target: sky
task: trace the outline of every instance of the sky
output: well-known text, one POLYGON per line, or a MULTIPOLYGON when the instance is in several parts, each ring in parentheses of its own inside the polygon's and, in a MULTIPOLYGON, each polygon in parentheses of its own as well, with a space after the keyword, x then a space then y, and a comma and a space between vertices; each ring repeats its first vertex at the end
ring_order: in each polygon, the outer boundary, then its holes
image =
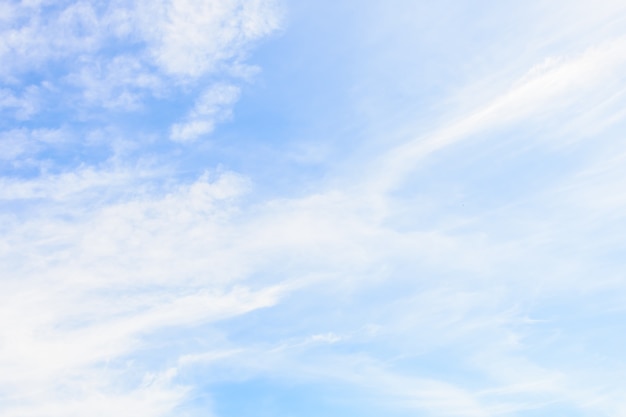
POLYGON ((367 417, 626 416, 626 3, 620 0, 423 0, 90 0, 5 0, 0 6, 0 414, 6 417, 367 417))

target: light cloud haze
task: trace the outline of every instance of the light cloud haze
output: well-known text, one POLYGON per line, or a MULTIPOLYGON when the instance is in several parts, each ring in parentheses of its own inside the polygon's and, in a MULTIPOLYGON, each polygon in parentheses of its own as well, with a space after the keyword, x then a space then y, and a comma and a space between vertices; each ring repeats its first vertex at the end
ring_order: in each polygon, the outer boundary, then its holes
POLYGON ((456 1, 129 0, 95 1, 9 0, 0 7, 0 415, 10 417, 65 417, 452 416, 457 417, 626 416, 626 369, 624 362, 626 303, 626 2, 609 0, 456 1))

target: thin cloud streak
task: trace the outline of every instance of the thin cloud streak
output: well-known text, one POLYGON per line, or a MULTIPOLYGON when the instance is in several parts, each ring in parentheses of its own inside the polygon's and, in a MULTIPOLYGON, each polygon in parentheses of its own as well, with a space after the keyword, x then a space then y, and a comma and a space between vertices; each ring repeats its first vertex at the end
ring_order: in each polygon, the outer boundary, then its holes
MULTIPOLYGON (((102 13, 83 3, 60 8, 52 18, 29 20, 14 32, 39 34, 23 45, 42 44, 39 33, 57 33, 61 21, 77 25, 92 21, 94 30, 82 38, 70 30, 67 51, 41 51, 4 72, 20 79, 24 65, 94 52, 77 72, 64 69, 52 81, 79 89, 73 92, 92 105, 136 115, 142 107, 166 106, 159 94, 183 100, 182 112, 160 122, 154 142, 141 142, 140 157, 110 153, 92 162, 44 154, 81 137, 72 118, 65 127, 7 128, 0 137, 7 152, 7 171, 0 180, 0 269, 4 272, 0 297, 0 409, 7 416, 151 415, 217 415, 210 404, 193 410, 194 398, 218 392, 222 385, 278 380, 302 389, 330 385, 355 392, 362 403, 378 412, 474 416, 521 415, 530 410, 566 410, 617 416, 624 408, 622 354, 610 348, 621 344, 621 302, 625 294, 619 252, 623 248, 622 147, 621 143, 624 39, 608 35, 594 46, 573 42, 562 57, 539 61, 513 86, 486 94, 496 98, 463 115, 445 112, 432 132, 363 160, 360 168, 304 184, 296 195, 259 195, 257 178, 218 168, 180 168, 185 155, 202 151, 202 140, 236 112, 235 103, 244 99, 242 81, 231 72, 242 63, 251 44, 278 29, 280 13, 271 2, 182 3, 118 2, 102 13), (492 155, 515 154, 507 161, 536 161, 541 150, 551 162, 559 162, 565 148, 576 156, 575 164, 542 170, 546 186, 531 185, 523 196, 499 196, 501 183, 520 181, 521 174, 491 163, 492 155), (110 59, 97 55, 110 38, 135 40, 142 54, 124 51, 110 59), (477 151, 473 167, 480 175, 450 168, 465 161, 453 151, 463 148, 477 151), (572 115, 583 114, 590 129, 565 135, 572 115), (485 203, 466 209, 464 197, 473 194, 494 196, 492 207, 485 203), (427 180, 411 185, 424 163, 431 163, 427 180), (506 136, 511 129, 536 129, 541 135, 506 136), (38 168, 25 174, 9 165, 28 161, 38 168)), ((5 14, 44 13, 44 8, 9 4, 5 14)), ((87 130, 103 132, 100 122, 86 116, 87 130)), ((223 140, 232 140, 231 150, 240 145, 235 127, 223 140)), ((314 401, 337 400, 326 392, 314 401)))
POLYGON ((609 80, 614 81, 623 68, 626 60, 626 40, 618 39, 589 49, 580 56, 569 60, 554 58, 533 68, 509 90, 502 94, 487 105, 427 136, 412 140, 392 150, 385 155, 377 172, 382 173, 379 186, 384 190, 398 184, 412 169, 419 160, 441 149, 472 137, 484 131, 536 118, 546 118, 551 115, 558 117, 559 111, 575 109, 580 112, 586 108, 593 109, 595 102, 585 103, 585 100, 595 87, 605 84, 609 80))

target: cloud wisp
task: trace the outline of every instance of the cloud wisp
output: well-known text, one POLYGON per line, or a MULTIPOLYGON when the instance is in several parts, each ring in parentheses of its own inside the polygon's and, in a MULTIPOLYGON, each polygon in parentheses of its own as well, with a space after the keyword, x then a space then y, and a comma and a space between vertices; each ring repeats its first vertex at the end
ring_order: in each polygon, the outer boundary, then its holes
MULTIPOLYGON (((333 132, 323 117, 349 114, 363 103, 329 101, 317 111, 299 92, 337 88, 334 79, 319 68, 334 68, 355 78, 344 91, 347 96, 375 78, 385 62, 444 58, 421 49, 376 44, 376 31, 401 29, 373 25, 378 6, 346 1, 335 9, 269 1, 113 1, 108 3, 15 1, 0 6, 0 59, 7 63, 0 71, 0 298, 0 414, 12 417, 251 415, 245 404, 271 415, 344 415, 523 416, 535 413, 620 416, 626 406, 622 346, 624 232, 623 163, 625 34, 609 25, 626 17, 618 2, 576 2, 569 14, 584 26, 557 25, 560 16, 542 0, 523 7, 546 14, 527 32, 513 29, 506 42, 534 42, 535 49, 497 72, 491 84, 478 76, 456 97, 433 94, 423 99, 440 110, 437 118, 418 129, 410 122, 392 127, 383 139, 379 130, 359 129, 361 142, 350 136, 354 120, 339 120, 333 132), (329 35, 286 26, 281 40, 258 55, 264 72, 279 71, 282 76, 246 96, 258 73, 249 51, 287 22, 298 23, 298 9, 314 22, 324 21, 329 35), (337 46, 350 45, 350 60, 313 62, 325 36, 358 32, 369 27, 364 36, 336 36, 337 46), (315 132, 302 140, 282 137, 277 121, 307 125, 315 132), (290 192, 277 189, 293 175, 305 179, 290 192), (340 142, 350 155, 337 156, 331 142, 340 142), (465 94, 487 84, 490 88, 470 100, 465 94), (250 162, 249 143, 258 153, 259 167, 250 162), (281 87, 285 97, 259 98, 281 87), (583 31, 599 25, 606 28, 587 37, 583 31), (323 130, 319 149, 311 138, 323 130), (346 23, 341 12, 355 17, 357 23, 346 23), (269 172, 277 172, 270 184, 262 184, 269 172), (302 149, 307 157, 295 158, 293 149, 302 149)), ((384 16, 395 23, 411 15, 425 28, 441 11, 401 1, 384 16)), ((371 109, 375 117, 400 123, 398 101, 371 109)), ((482 25, 508 16, 464 3, 482 25)), ((401 74, 409 97, 430 80, 414 80, 409 70, 401 74)), ((507 57, 495 40, 467 42, 478 53, 487 44, 507 57)), ((384 86, 371 89, 370 104, 385 101, 384 86)), ((409 25, 410 35, 423 36, 415 25, 409 25)), ((459 45, 443 37, 437 45, 459 45)))

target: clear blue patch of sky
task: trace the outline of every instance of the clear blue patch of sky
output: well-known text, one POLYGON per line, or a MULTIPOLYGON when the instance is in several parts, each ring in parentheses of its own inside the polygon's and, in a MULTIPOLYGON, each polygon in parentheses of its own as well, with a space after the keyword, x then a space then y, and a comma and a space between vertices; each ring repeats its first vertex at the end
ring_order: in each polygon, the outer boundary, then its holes
POLYGON ((372 401, 373 396, 364 397, 363 393, 359 393, 337 384, 330 383, 320 384, 310 384, 287 382, 269 379, 253 379, 249 381, 218 385, 211 388, 213 399, 213 407, 217 414, 224 417, 272 417, 276 416, 293 417, 316 417, 320 416, 337 417, 353 416, 358 417, 378 417, 382 415, 398 417, 410 416, 421 417, 427 414, 415 410, 409 411, 387 407, 372 401))

